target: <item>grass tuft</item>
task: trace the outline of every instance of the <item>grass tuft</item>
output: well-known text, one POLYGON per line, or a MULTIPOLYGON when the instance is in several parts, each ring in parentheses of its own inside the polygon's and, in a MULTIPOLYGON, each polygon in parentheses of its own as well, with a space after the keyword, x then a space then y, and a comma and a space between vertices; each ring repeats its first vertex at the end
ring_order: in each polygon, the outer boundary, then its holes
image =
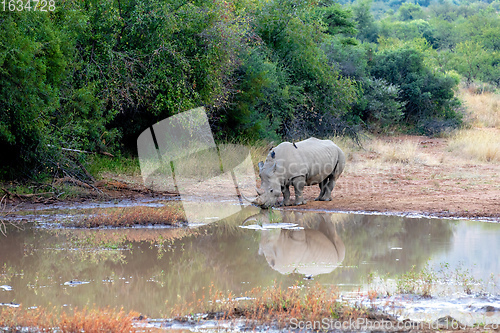
POLYGON ((377 139, 375 139, 368 143, 367 149, 377 154, 382 161, 387 162, 406 164, 418 163, 420 160, 417 150, 418 146, 417 142, 407 141, 409 140, 403 140, 396 142, 389 142, 377 139))
POLYGON ((449 144, 449 149, 460 155, 471 158, 480 162, 496 162, 500 161, 500 131, 493 129, 469 129, 465 130, 461 130, 450 139, 449 144))
POLYGON ((466 116, 466 122, 474 127, 489 128, 500 128, 500 95, 489 92, 480 94, 474 94, 466 90, 462 90, 460 96, 470 113, 466 116))
POLYGON ((132 157, 111 157, 99 155, 93 155, 89 157, 87 169, 92 175, 98 179, 101 179, 104 173, 111 173, 115 175, 121 176, 126 175, 131 176, 135 176, 140 175, 140 171, 141 172, 138 158, 132 157))
POLYGON ((109 227, 129 227, 135 225, 178 225, 187 221, 181 205, 179 202, 173 202, 159 208, 142 206, 126 207, 108 209, 103 213, 98 213, 87 216, 71 225, 75 227, 95 228, 104 226, 109 227))
POLYGON ((410 270, 399 277, 396 282, 397 292, 403 294, 418 294, 424 297, 431 297, 431 293, 433 286, 437 280, 437 277, 435 273, 427 267, 424 267, 419 273, 415 269, 414 265, 410 270))
POLYGON ((110 309, 91 309, 75 310, 71 313, 62 312, 58 315, 56 309, 50 310, 40 307, 33 309, 25 309, 21 307, 17 308, 8 307, 6 308, 0 308, 0 327, 8 332, 28 331, 72 333, 76 332, 95 333, 109 332, 118 333, 124 333, 144 331, 144 328, 137 328, 133 326, 134 318, 138 318, 138 314, 131 312, 127 314, 122 310, 118 311, 110 309))
POLYGON ((170 317, 181 319, 195 313, 209 314, 207 319, 219 319, 226 320, 242 318, 259 323, 267 323, 272 322, 282 327, 289 326, 291 318, 302 321, 320 321, 327 317, 336 320, 356 320, 361 317, 365 318, 369 315, 366 309, 339 302, 339 293, 336 287, 327 288, 318 283, 311 287, 301 287, 297 284, 291 287, 284 289, 279 286, 275 286, 264 289, 255 288, 245 294, 243 298, 235 299, 231 294, 227 295, 220 291, 215 290, 213 286, 208 290, 208 297, 204 296, 196 302, 178 305, 171 310, 170 317))

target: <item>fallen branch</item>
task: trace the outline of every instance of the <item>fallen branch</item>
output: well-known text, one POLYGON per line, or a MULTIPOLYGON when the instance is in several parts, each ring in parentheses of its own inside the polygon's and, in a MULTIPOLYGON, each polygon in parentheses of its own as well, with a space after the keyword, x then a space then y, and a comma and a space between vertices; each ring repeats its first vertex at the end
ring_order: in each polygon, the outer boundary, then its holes
POLYGON ((87 177, 88 178, 93 182, 95 182, 95 179, 87 170, 78 160, 75 156, 70 156, 70 157, 77 165, 83 172, 87 177))
POLYGON ((13 193, 4 188, 1 189, 6 193, 6 195, 9 197, 17 197, 17 198, 22 200, 27 199, 38 196, 50 194, 50 195, 54 195, 56 193, 54 192, 46 192, 27 194, 21 194, 13 193))
POLYGON ((71 183, 75 185, 89 189, 94 189, 94 187, 86 183, 74 178, 68 176, 61 178, 57 179, 54 183, 54 185, 58 186, 59 185, 62 183, 66 182, 67 183, 71 183))
MULTIPOLYGON (((93 154, 100 154, 105 155, 111 157, 115 157, 111 153, 105 152, 104 151, 94 152, 82 150, 77 149, 63 148, 61 147, 60 149, 64 151, 78 152, 82 153, 93 154)), ((50 147, 55 147, 52 145, 47 145, 50 147)))
POLYGON ((166 190, 158 191, 153 190, 145 186, 140 186, 139 188, 133 187, 128 184, 123 182, 123 181, 116 179, 112 179, 107 181, 101 181, 94 184, 98 187, 107 187, 111 186, 117 188, 117 189, 121 189, 142 193, 157 193, 165 195, 174 196, 178 196, 180 192, 174 191, 170 191, 166 190))

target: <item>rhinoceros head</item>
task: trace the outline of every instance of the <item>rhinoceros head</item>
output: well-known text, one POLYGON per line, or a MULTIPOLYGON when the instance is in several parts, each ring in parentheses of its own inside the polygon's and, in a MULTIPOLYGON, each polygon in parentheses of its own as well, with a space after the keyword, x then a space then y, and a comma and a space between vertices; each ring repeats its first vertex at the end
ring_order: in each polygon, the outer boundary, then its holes
POLYGON ((259 162, 259 173, 261 180, 261 188, 257 189, 258 197, 252 202, 264 208, 267 208, 276 205, 281 194, 281 178, 277 169, 277 162, 274 157, 274 154, 271 154, 272 158, 265 161, 267 163, 259 162))

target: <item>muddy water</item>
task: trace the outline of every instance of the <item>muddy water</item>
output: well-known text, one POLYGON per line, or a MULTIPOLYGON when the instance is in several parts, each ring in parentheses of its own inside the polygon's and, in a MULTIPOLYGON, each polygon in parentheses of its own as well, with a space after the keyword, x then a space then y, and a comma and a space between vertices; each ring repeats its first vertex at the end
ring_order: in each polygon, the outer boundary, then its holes
MULTIPOLYGON (((498 286, 493 281, 500 282, 500 241, 500 224, 462 220, 449 220, 354 214, 263 211, 251 207, 229 219, 191 228, 174 229, 166 228, 143 228, 87 230, 42 228, 33 223, 25 223, 21 229, 7 226, 7 236, 0 235, 0 306, 15 306, 22 303, 24 307, 55 305, 71 307, 108 306, 133 310, 154 318, 166 314, 176 304, 202 297, 210 287, 240 296, 255 287, 266 287, 278 284, 288 286, 298 283, 307 285, 319 282, 324 285, 335 285, 355 299, 348 291, 370 288, 389 290, 392 279, 411 270, 418 271, 426 267, 431 271, 442 273, 435 301, 421 307, 411 307, 411 313, 425 313, 426 309, 443 308, 440 300, 453 298, 460 307, 476 312, 493 312, 498 319, 500 303, 498 286), (469 290, 463 286, 463 281, 469 281, 469 290), (479 306, 470 307, 477 299, 479 306), (450 284, 456 288, 442 288, 450 284)), ((451 306, 447 311, 452 317, 457 308, 451 306)), ((412 305, 418 304, 419 300, 413 298, 412 305)))

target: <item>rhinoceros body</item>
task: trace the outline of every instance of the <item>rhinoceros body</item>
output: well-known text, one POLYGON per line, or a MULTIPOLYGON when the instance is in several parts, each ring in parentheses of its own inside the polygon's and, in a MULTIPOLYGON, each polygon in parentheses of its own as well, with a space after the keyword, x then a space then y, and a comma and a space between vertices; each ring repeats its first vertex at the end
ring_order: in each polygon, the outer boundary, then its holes
POLYGON ((261 225, 268 225, 274 222, 281 222, 281 225, 294 225, 300 228, 287 229, 269 228, 265 227, 261 231, 259 253, 264 255, 270 267, 282 274, 299 273, 310 277, 322 274, 331 273, 345 259, 345 246, 337 231, 336 223, 332 221, 332 216, 328 214, 303 212, 286 210, 282 211, 273 211, 272 215, 268 210, 262 210, 257 214, 248 217, 243 224, 255 222, 261 225))
POLYGON ((275 206, 282 192, 284 200, 283 205, 291 205, 289 186, 294 186, 295 192, 295 204, 300 205, 306 203, 302 196, 304 186, 319 184, 320 194, 315 200, 331 201, 331 193, 337 180, 345 168, 345 156, 341 149, 330 140, 320 140, 313 137, 296 143, 284 142, 270 150, 265 162, 259 162, 259 173, 261 180, 261 188, 258 192, 259 196, 254 200, 255 204, 264 207, 275 206))

